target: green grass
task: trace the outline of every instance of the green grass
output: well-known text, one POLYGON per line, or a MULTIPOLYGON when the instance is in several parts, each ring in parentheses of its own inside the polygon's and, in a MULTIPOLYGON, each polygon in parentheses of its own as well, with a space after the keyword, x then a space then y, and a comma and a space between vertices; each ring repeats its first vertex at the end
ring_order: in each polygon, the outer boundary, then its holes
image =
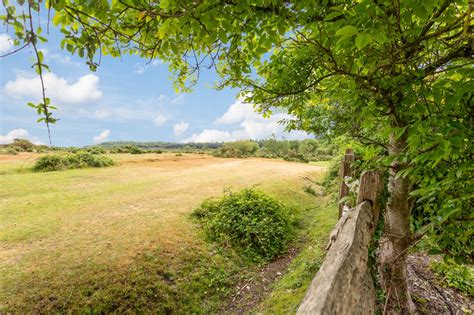
POLYGON ((328 205, 326 199, 318 199, 319 204, 311 211, 306 212, 306 217, 303 221, 304 225, 300 233, 300 245, 301 251, 292 261, 283 277, 274 284, 272 292, 259 306, 259 313, 270 314, 288 314, 295 313, 305 294, 311 282, 322 263, 324 258, 326 246, 329 234, 337 220, 337 211, 336 207, 332 205, 328 205))
MULTIPOLYGON (((119 164, 108 168, 71 170, 43 173, 35 173, 27 171, 38 155, 22 153, 16 156, 0 157, 0 228, 0 312, 30 313, 35 311, 50 312, 109 312, 113 311, 202 313, 215 312, 241 279, 250 276, 252 267, 232 253, 218 248, 204 241, 199 228, 190 218, 191 211, 207 197, 222 195, 224 188, 239 189, 255 185, 279 199, 298 208, 306 218, 305 223, 314 218, 323 239, 328 233, 323 236, 318 221, 325 225, 323 217, 330 212, 323 207, 324 201, 304 192, 305 176, 315 180, 322 176, 323 168, 316 165, 257 159, 236 160, 214 158, 202 155, 184 155, 180 158, 170 154, 129 155, 125 154, 111 155, 119 164)), ((304 223, 301 236, 312 226, 304 223)))

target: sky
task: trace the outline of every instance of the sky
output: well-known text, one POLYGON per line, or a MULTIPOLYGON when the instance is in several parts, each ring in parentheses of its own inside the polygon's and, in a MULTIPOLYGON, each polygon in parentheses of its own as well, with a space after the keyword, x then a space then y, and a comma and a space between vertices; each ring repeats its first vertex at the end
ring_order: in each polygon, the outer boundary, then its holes
MULTIPOLYGON (((286 133, 279 121, 288 117, 285 113, 277 113, 268 119, 254 112, 252 104, 246 104, 237 98, 238 90, 232 89, 216 90, 212 88, 217 79, 215 73, 210 70, 203 73, 197 86, 189 94, 176 94, 172 84, 172 76, 165 64, 157 59, 150 63, 136 56, 126 56, 122 58, 103 58, 101 65, 95 72, 91 72, 83 59, 60 49, 60 34, 52 29, 47 43, 39 45, 45 56, 44 62, 50 66, 51 72, 45 75, 46 94, 58 108, 53 117, 61 119, 51 127, 53 146, 86 146, 108 141, 158 141, 181 142, 224 142, 245 139, 263 139, 275 134, 278 138, 295 139, 308 138, 307 134, 297 131, 286 133)), ((39 102, 41 95, 40 80, 31 67, 33 55, 32 47, 0 59, 0 144, 8 143, 17 138, 25 138, 37 143, 48 144, 47 131, 44 123, 37 123, 38 116, 33 108, 27 106, 27 102, 39 102)), ((0 25, 0 56, 15 49, 4 25, 0 25)))

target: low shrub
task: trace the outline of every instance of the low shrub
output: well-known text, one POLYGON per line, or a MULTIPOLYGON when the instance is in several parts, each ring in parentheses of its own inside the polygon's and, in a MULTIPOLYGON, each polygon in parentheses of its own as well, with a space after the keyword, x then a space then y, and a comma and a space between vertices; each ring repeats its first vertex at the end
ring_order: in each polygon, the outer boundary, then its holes
POLYGON ((222 147, 215 151, 214 155, 219 157, 232 158, 240 158, 245 157, 254 156, 257 151, 259 147, 255 141, 247 140, 240 140, 242 141, 229 142, 225 143, 222 147))
POLYGON ((308 163, 309 161, 304 155, 299 153, 292 150, 289 150, 287 154, 283 158, 284 160, 289 161, 297 162, 308 163))
POLYGON ((90 153, 93 154, 105 154, 106 152, 107 151, 103 148, 96 146, 92 147, 90 147, 86 150, 90 153))
POLYGON ((13 147, 9 147, 8 149, 7 147, 6 153, 12 155, 16 155, 20 152, 15 148, 13 147))
POLYGON ((208 239, 219 243, 225 246, 231 246, 235 251, 251 261, 263 261, 272 259, 284 251, 294 233, 296 220, 290 209, 281 203, 265 194, 253 189, 245 189, 236 193, 230 192, 221 198, 205 200, 200 207, 194 210, 193 215, 200 223, 208 239))
POLYGON ((135 146, 132 146, 131 148, 130 146, 129 153, 134 154, 144 154, 145 152, 139 148, 135 146))
POLYGON ((105 156, 94 154, 87 152, 77 152, 79 153, 60 155, 59 154, 53 155, 46 155, 41 157, 37 159, 33 167, 33 171, 52 171, 68 169, 91 167, 105 167, 110 166, 114 164, 113 160, 105 156))
POLYGON ((14 139, 13 144, 12 142, 9 146, 15 149, 19 152, 32 152, 35 147, 35 146, 31 141, 24 139, 14 139))
POLYGON ((342 159, 342 156, 337 156, 331 160, 328 171, 326 173, 321 183, 324 189, 327 194, 333 194, 337 191, 338 191, 340 183, 339 175, 339 171, 342 159))
POLYGON ((474 267, 467 265, 462 265, 458 264, 450 260, 446 260, 448 261, 435 262, 431 264, 431 268, 436 274, 442 278, 441 282, 448 286, 456 288, 465 293, 471 296, 474 296, 474 267))

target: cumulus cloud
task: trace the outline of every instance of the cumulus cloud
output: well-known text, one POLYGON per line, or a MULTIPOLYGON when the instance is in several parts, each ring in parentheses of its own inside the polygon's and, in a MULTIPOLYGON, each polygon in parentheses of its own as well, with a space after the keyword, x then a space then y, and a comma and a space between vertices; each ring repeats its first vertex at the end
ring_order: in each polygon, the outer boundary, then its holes
POLYGON ((4 33, 5 34, 0 34, 0 54, 4 54, 10 51, 14 45, 13 41, 9 35, 4 33))
POLYGON ((273 134, 278 137, 284 137, 288 139, 303 139, 308 137, 307 133, 299 131, 285 132, 284 127, 280 122, 285 119, 291 119, 290 115, 283 113, 276 113, 269 118, 265 118, 260 114, 255 111, 253 105, 237 99, 222 116, 217 118, 215 124, 222 125, 234 126, 233 130, 206 129, 199 133, 195 133, 190 137, 182 141, 187 142, 220 142, 233 141, 245 139, 262 139, 270 137, 273 134))
POLYGON ((103 143, 101 142, 107 141, 109 136, 111 132, 110 130, 106 129, 107 130, 103 130, 99 135, 95 136, 94 136, 93 140, 94 144, 103 143))
POLYGON ((163 115, 162 114, 159 114, 155 117, 154 122, 155 126, 162 126, 167 120, 167 118, 163 115))
POLYGON ((224 142, 231 141, 233 140, 233 136, 230 132, 222 130, 210 129, 206 129, 201 132, 202 133, 197 134, 193 134, 190 138, 184 140, 183 143, 184 142, 206 143, 211 142, 224 142))
MULTIPOLYGON (((58 103, 63 104, 74 104, 95 101, 101 98, 102 94, 98 87, 99 77, 93 74, 88 74, 80 77, 76 83, 71 83, 53 73, 46 73, 44 76, 44 81, 48 96, 51 97, 53 105, 58 103)), ((32 97, 38 99, 40 99, 42 95, 40 78, 36 76, 32 77, 27 77, 23 75, 18 75, 14 81, 8 81, 3 89, 7 95, 15 98, 26 97, 32 97)))
POLYGON ((177 136, 181 135, 185 132, 186 132, 189 127, 189 124, 185 122, 181 122, 176 124, 175 124, 173 128, 174 134, 177 136))
POLYGON ((30 140, 33 144, 39 145, 43 143, 37 139, 37 138, 29 136, 29 132, 27 130, 20 128, 16 129, 14 129, 5 135, 0 135, 0 144, 6 144, 11 143, 16 139, 26 139, 30 140))

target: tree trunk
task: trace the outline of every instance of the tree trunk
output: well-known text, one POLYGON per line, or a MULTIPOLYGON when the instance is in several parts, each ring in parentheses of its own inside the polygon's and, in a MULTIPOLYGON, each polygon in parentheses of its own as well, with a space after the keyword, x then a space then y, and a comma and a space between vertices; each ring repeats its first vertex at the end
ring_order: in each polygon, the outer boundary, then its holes
MULTIPOLYGON (((409 201, 410 183, 408 178, 396 178, 397 172, 405 167, 397 158, 391 163, 388 187, 389 195, 384 216, 384 230, 380 242, 379 266, 381 278, 381 284, 385 292, 386 298, 383 311, 384 314, 411 314, 415 312, 415 308, 408 290, 406 263, 407 250, 410 243, 410 221, 411 205, 409 201)), ((396 157, 406 148, 406 137, 404 136, 398 139, 392 134, 390 138, 389 149, 389 155, 396 157)))

